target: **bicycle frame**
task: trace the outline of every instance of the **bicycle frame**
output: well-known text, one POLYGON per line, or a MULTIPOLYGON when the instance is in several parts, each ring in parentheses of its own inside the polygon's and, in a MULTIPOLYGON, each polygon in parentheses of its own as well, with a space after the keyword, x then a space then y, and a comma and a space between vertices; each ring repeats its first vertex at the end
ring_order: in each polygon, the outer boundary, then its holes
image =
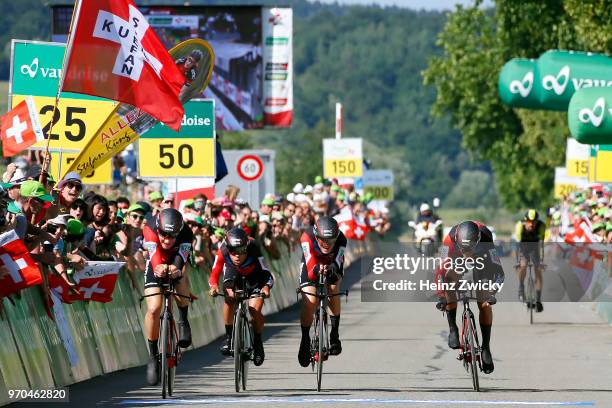
POLYGON ((463 307, 460 343, 461 348, 458 360, 462 361, 467 372, 471 373, 474 391, 480 391, 478 375, 478 371, 482 371, 481 353, 481 349, 479 341, 477 328, 473 312, 470 307, 470 300, 479 301, 474 295, 472 290, 461 291, 457 290, 457 301, 462 303, 463 307))
POLYGON ((174 389, 174 383, 176 368, 180 359, 182 354, 181 349, 178 345, 178 333, 175 321, 172 314, 173 308, 173 296, 189 299, 193 303, 192 297, 182 295, 176 292, 174 280, 170 279, 161 285, 161 292, 142 296, 140 301, 148 297, 159 296, 163 296, 163 300, 162 309, 160 315, 160 327, 158 341, 158 359, 161 368, 160 372, 162 389, 162 398, 165 399, 166 395, 172 396, 174 389))

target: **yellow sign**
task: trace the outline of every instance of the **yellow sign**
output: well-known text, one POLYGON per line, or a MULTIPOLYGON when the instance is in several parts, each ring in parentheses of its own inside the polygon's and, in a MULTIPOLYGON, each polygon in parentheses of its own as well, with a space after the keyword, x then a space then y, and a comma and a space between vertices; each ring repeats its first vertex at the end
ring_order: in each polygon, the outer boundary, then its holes
POLYGON ((374 200, 378 200, 393 201, 393 186, 365 186, 364 189, 364 194, 366 195, 370 193, 372 194, 374 200))
MULTIPOLYGON (((75 160, 79 153, 61 153, 61 175, 58 179, 58 171, 59 173, 58 165, 60 162, 60 152, 51 152, 51 162, 49 170, 53 178, 58 182, 68 171, 70 164, 75 160)), ((112 161, 107 161, 97 168, 93 174, 89 176, 82 176, 83 184, 112 184, 112 161)))
POLYGON ((558 199, 562 199, 568 196, 569 194, 577 189, 577 186, 574 184, 555 184, 554 193, 554 197, 558 199))
POLYGON ((566 164, 567 168, 567 175, 571 177, 588 177, 589 171, 589 160, 585 159, 586 160, 567 160, 566 164))
MULTIPOLYGON (((63 98, 59 100, 58 108, 53 115, 55 98, 50 97, 32 96, 39 112, 43 133, 47 135, 53 122, 50 146, 51 149, 82 150, 88 141, 116 106, 114 102, 81 99, 63 98)), ((13 107, 25 99, 25 95, 14 95, 11 102, 13 107)), ((32 148, 45 149, 47 140, 34 144, 32 148)))
POLYGON ((141 138, 139 142, 139 170, 140 176, 149 178, 162 177, 215 177, 215 140, 211 138, 207 139, 185 138, 141 138))
POLYGON ((594 161, 594 168, 592 174, 594 182, 608 183, 612 182, 612 151, 607 150, 603 150, 601 148, 597 151, 597 155, 594 161))
POLYGON ((340 159, 336 158, 334 159, 326 159, 325 162, 324 173, 327 178, 348 177, 362 177, 362 163, 361 159, 340 159))

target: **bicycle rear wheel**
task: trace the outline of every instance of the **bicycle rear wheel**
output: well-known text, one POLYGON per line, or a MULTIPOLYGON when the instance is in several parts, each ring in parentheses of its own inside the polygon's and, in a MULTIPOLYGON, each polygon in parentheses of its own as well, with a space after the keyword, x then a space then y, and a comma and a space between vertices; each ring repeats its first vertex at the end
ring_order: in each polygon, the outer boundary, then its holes
POLYGON ((319 322, 319 330, 318 347, 317 370, 317 391, 321 392, 321 387, 323 371, 324 353, 327 351, 325 345, 327 340, 326 337, 326 327, 325 310, 321 307, 319 310, 319 314, 318 318, 319 322))
POLYGON ((472 378, 473 384, 473 388, 476 392, 480 391, 478 373, 479 368, 478 363, 478 358, 479 358, 475 336, 475 328, 473 319, 468 319, 468 329, 466 335, 466 339, 469 345, 467 350, 469 350, 470 356, 470 370, 472 378))
POLYGON ((162 398, 165 399, 167 394, 168 384, 168 365, 169 343, 169 320, 168 309, 167 305, 168 299, 165 299, 165 305, 163 312, 160 333, 161 346, 160 350, 161 366, 161 376, 162 398))
POLYGON ((242 334, 241 330, 242 326, 242 317, 240 311, 237 311, 235 314, 233 332, 232 347, 234 360, 235 380, 235 391, 238 392, 240 391, 241 382, 242 366, 241 359, 242 361, 242 334))

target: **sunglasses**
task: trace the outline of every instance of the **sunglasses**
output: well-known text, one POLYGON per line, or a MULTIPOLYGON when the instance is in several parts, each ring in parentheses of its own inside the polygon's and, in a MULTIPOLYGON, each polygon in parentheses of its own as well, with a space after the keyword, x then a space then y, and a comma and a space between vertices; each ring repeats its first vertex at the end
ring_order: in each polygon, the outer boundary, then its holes
POLYGON ((145 216, 139 214, 134 213, 130 214, 130 217, 135 220, 144 220, 145 218, 145 216))
POLYGON ((173 201, 171 200, 164 200, 163 203, 166 204, 173 204, 173 201))
POLYGON ((247 246, 242 246, 244 247, 240 247, 232 248, 228 247, 228 252, 229 250, 230 254, 241 255, 247 253, 247 246))
POLYGON ((169 238, 175 239, 178 235, 178 233, 174 234, 163 231, 159 230, 161 231, 158 231, 158 234, 160 237, 169 238))
POLYGON ((64 185, 69 189, 71 189, 76 188, 78 191, 82 190, 82 184, 69 181, 64 185))

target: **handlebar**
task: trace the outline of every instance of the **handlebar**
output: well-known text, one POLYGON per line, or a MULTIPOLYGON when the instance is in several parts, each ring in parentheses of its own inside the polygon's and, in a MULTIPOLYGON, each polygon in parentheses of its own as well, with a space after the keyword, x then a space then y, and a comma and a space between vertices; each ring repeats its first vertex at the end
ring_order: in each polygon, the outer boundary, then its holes
POLYGON ((238 296, 244 293, 246 292, 242 290, 236 290, 233 292, 237 295, 233 297, 231 297, 221 293, 216 293, 212 296, 213 298, 220 297, 232 299, 236 299, 240 300, 257 298, 261 298, 266 299, 270 297, 264 294, 260 293, 254 293, 247 297, 248 296, 238 296))
MULTIPOLYGON (((300 287, 296 289, 296 294, 304 294, 312 296, 314 296, 320 299, 324 297, 326 297, 315 293, 311 293, 303 291, 300 287)), ((337 293, 333 294, 326 294, 328 298, 336 296, 344 296, 348 297, 349 292, 348 288, 347 290, 341 291, 337 293)))

